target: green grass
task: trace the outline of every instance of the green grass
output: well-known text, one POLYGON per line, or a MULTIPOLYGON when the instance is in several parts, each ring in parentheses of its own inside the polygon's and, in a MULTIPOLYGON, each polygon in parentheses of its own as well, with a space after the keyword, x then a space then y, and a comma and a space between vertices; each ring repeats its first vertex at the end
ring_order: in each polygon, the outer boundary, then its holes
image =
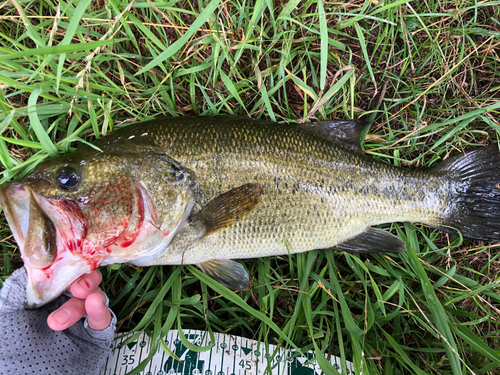
MULTIPOLYGON (((360 118, 373 123, 362 145, 368 155, 392 164, 413 168, 427 167, 463 150, 498 141, 500 132, 500 1, 356 1, 347 3, 312 1, 186 1, 121 3, 115 0, 70 2, 34 2, 17 0, 0 5, 0 161, 4 167, 1 182, 23 177, 45 158, 72 151, 81 144, 135 121, 164 116, 235 114, 286 122, 360 118)), ((325 352, 352 360, 359 374, 498 374, 500 365, 500 273, 499 244, 465 240, 418 224, 394 223, 389 228, 407 242, 407 252, 400 255, 375 254, 368 257, 320 250, 294 256, 244 260, 253 284, 250 292, 234 294, 190 266, 134 268, 125 265, 103 268, 105 290, 110 297, 122 331, 146 330, 154 337, 153 346, 162 345, 160 338, 171 328, 203 328, 240 335, 270 343, 315 350, 319 357, 325 352)), ((17 248, 2 215, 0 269, 3 280, 21 264, 17 248)))

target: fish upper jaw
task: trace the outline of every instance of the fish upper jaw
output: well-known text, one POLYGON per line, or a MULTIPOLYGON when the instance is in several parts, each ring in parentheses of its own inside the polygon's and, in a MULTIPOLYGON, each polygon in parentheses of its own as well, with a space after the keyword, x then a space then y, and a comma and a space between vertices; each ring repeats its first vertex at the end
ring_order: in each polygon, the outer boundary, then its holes
POLYGON ((56 298, 68 289, 72 282, 82 275, 93 271, 106 256, 97 257, 91 262, 81 256, 81 249, 84 244, 88 226, 85 216, 76 203, 62 199, 49 199, 33 193, 34 197, 40 208, 47 216, 55 229, 55 243, 56 247, 55 256, 52 263, 44 268, 37 268, 33 267, 23 259, 28 276, 27 293, 27 302, 30 309, 42 306, 56 298))
POLYGON ((65 291, 74 279, 84 274, 92 271, 92 266, 79 256, 71 252, 81 244, 86 232, 86 221, 78 207, 71 207, 71 202, 61 201, 55 202, 40 196, 33 192, 30 187, 17 183, 0 185, 0 203, 4 210, 8 222, 19 248, 28 275, 27 292, 27 300, 28 308, 35 308, 43 305, 53 300, 65 291), (46 247, 38 240, 41 235, 47 237, 46 247))
POLYGON ((8 183, 0 185, 0 204, 3 209, 12 232, 16 241, 21 249, 23 248, 27 236, 29 221, 29 207, 31 196, 30 190, 26 187, 17 183, 8 183))
POLYGON ((57 249, 55 242, 55 228, 53 222, 46 214, 37 201, 36 197, 32 190, 28 187, 18 183, 13 183, 0 186, 0 203, 3 207, 9 224, 16 240, 20 248, 21 256, 26 266, 38 269, 45 268, 51 265, 55 258, 57 249))

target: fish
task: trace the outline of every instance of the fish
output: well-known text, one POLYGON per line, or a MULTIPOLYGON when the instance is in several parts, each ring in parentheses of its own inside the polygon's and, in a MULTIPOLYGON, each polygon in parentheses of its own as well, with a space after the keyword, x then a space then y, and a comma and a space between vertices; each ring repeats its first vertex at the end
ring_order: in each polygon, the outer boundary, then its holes
POLYGON ((330 120, 299 124, 278 123, 233 116, 208 117, 182 117, 155 119, 126 126, 94 141, 73 153, 42 162, 22 180, 0 185, 0 202, 17 243, 28 274, 27 299, 29 308, 41 307, 63 293, 75 279, 101 266, 116 263, 127 263, 138 266, 194 264, 223 285, 236 291, 249 288, 249 276, 239 259, 291 254, 317 249, 325 249, 355 253, 404 252, 405 241, 375 225, 405 221, 422 223, 450 233, 459 233, 468 238, 492 241, 500 241, 500 155, 496 147, 480 147, 449 158, 430 168, 401 168, 367 157, 361 147, 361 136, 367 124, 359 120, 330 120))

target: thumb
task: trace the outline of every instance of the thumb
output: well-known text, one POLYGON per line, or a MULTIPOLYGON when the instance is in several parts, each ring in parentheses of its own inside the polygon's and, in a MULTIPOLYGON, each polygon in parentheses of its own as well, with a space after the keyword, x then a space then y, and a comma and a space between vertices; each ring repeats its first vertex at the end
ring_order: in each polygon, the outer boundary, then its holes
POLYGON ((87 321, 90 328, 96 331, 101 331, 105 329, 110 325, 111 321, 111 313, 109 309, 106 305, 106 298, 103 292, 99 289, 93 293, 89 295, 85 301, 85 307, 87 314, 87 321))

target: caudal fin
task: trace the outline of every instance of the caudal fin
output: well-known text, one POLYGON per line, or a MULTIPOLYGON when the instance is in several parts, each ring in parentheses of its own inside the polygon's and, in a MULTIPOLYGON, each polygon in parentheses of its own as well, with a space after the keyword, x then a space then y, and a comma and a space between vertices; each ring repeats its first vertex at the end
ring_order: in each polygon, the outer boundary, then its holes
POLYGON ((492 241, 500 241, 500 155, 497 146, 489 146, 476 149, 449 159, 437 167, 439 172, 448 175, 451 181, 451 203, 440 228, 451 233, 455 229, 461 232, 463 236, 468 238, 492 241))

